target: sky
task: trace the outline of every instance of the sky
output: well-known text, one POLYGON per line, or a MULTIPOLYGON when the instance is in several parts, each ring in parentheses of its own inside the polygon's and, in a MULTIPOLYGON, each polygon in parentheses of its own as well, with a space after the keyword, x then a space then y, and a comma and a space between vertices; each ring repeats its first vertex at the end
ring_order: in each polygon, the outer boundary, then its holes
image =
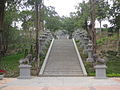
POLYGON ((77 3, 84 1, 82 0, 44 0, 44 4, 47 6, 53 6, 57 9, 56 10, 60 16, 64 15, 65 16, 69 16, 69 13, 75 11, 75 5, 79 4, 77 3))
MULTIPOLYGON (((44 4, 47 6, 54 6, 55 8, 55 9, 60 16, 64 16, 62 15, 67 16, 69 16, 70 11, 71 12, 75 12, 76 10, 75 11, 75 6, 79 3, 83 1, 83 0, 44 0, 44 4)), ((110 25, 111 24, 107 21, 103 21, 102 25, 103 27, 103 24, 108 24, 109 27, 110 25)), ((100 26, 98 21, 96 21, 96 26, 94 27, 99 27, 100 26)), ((87 1, 89 0, 84 0, 86 1, 87 1)))

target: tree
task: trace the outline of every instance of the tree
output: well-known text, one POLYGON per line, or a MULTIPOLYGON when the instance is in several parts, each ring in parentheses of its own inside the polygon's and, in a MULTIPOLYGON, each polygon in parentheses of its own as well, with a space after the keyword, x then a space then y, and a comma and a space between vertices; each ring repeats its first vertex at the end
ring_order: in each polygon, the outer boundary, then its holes
POLYGON ((0 53, 4 55, 6 53, 8 45, 8 43, 9 39, 8 41, 10 33, 9 29, 11 28, 13 21, 15 21, 17 16, 17 12, 16 8, 15 8, 18 2, 18 0, 15 0, 17 2, 13 3, 14 0, 9 1, 10 0, 3 0, 1 1, 0 2, 0 11, 1 9, 0 14, 0 53), (6 7, 5 5, 6 3, 6 7))
POLYGON ((53 32, 54 32, 59 29, 61 29, 61 23, 62 25, 61 20, 61 18, 60 17, 55 10, 55 8, 51 6, 47 6, 49 7, 45 7, 45 12, 44 10, 45 14, 44 16, 45 24, 46 29, 48 29, 53 32))
POLYGON ((76 11, 77 15, 76 19, 77 17, 76 24, 79 28, 82 28, 87 31, 88 35, 90 38, 91 39, 92 39, 92 35, 93 37, 92 32, 90 28, 90 23, 89 25, 91 18, 90 19, 91 14, 90 14, 92 10, 91 11, 90 2, 86 2, 86 4, 84 0, 81 4, 80 2, 78 6, 76 6, 77 12, 76 11))
POLYGON ((99 20, 100 26, 100 35, 101 33, 101 28, 102 20, 106 19, 108 17, 109 13, 109 7, 110 7, 108 3, 108 2, 105 1, 105 0, 101 0, 97 2, 97 6, 96 15, 98 22, 99 20))
POLYGON ((4 54, 4 50, 5 52, 4 47, 3 42, 4 44, 3 37, 3 26, 4 16, 5 4, 5 0, 1 0, 0 3, 0 54, 4 54))
POLYGON ((90 15, 90 22, 91 20, 90 25, 90 29, 92 33, 92 35, 90 36, 92 36, 93 50, 93 54, 96 54, 96 47, 97 49, 96 42, 96 31, 95 27, 96 13, 96 8, 95 10, 96 6, 96 1, 94 0, 90 0, 90 6, 91 10, 90 15))
POLYGON ((75 24, 75 17, 73 16, 69 17, 62 17, 62 29, 68 31, 68 34, 70 35, 70 39, 72 37, 72 33, 73 33, 76 27, 75 24))
POLYGON ((118 42, 117 43, 118 45, 117 50, 119 50, 120 46, 119 47, 120 39, 120 34, 119 36, 120 32, 120 1, 118 0, 114 0, 113 3, 113 5, 111 9, 110 10, 110 16, 112 16, 112 19, 109 20, 113 26, 113 27, 117 33, 118 42))

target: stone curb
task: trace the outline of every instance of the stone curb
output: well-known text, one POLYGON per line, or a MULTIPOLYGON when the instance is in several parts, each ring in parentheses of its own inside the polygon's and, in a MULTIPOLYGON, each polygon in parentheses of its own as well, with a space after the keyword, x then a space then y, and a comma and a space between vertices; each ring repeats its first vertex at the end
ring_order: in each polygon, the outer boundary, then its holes
POLYGON ((84 76, 87 76, 87 73, 84 65, 81 57, 79 52, 75 41, 73 37, 73 43, 78 57, 81 67, 83 71, 84 76))
POLYGON ((40 71, 39 75, 42 75, 44 71, 47 61, 49 56, 54 42, 54 38, 53 38, 49 48, 45 58, 42 66, 40 71))

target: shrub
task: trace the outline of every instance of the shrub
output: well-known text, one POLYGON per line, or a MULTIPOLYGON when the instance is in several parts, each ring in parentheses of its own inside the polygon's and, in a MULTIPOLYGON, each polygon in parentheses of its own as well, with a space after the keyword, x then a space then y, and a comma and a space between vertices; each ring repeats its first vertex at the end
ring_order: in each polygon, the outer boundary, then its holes
POLYGON ((0 70, 0 75, 5 74, 7 72, 4 70, 0 70))
POLYGON ((113 51, 110 50, 108 51, 107 52, 108 55, 116 56, 118 52, 117 51, 113 51))

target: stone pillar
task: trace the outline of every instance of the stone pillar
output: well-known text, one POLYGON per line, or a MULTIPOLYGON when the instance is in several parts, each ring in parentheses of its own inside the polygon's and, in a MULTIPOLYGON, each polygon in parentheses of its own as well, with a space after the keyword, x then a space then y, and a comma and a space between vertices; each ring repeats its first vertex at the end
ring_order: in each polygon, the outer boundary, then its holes
POLYGON ((44 47, 44 43, 45 41, 40 35, 39 42, 39 53, 42 53, 44 47))
POLYGON ((92 42, 93 41, 89 40, 87 48, 88 54, 87 62, 93 62, 94 61, 92 55, 93 57, 92 52, 93 48, 92 47, 92 42))
POLYGON ((46 32, 48 35, 48 39, 51 40, 52 40, 53 36, 52 38, 52 35, 50 31, 46 31, 46 32))
POLYGON ((88 52, 87 51, 88 40, 87 36, 84 36, 84 48, 83 52, 84 54, 88 52))
POLYGON ((18 79, 31 79, 32 78, 31 75, 31 65, 24 64, 20 64, 19 69, 20 67, 20 77, 19 75, 18 79))
POLYGON ((44 34, 46 38, 45 39, 45 44, 48 44, 49 42, 49 40, 48 33, 44 33, 43 36, 44 34))
POLYGON ((98 65, 94 66, 96 74, 96 77, 94 78, 99 79, 106 79, 107 78, 106 75, 106 70, 107 66, 103 64, 102 65, 98 65))
POLYGON ((84 48, 84 34, 82 34, 81 37, 81 48, 84 48))
POLYGON ((79 32, 76 32, 75 36, 75 40, 80 40, 79 32))
POLYGON ((82 32, 80 32, 79 35, 80 39, 80 43, 82 40, 82 32))

